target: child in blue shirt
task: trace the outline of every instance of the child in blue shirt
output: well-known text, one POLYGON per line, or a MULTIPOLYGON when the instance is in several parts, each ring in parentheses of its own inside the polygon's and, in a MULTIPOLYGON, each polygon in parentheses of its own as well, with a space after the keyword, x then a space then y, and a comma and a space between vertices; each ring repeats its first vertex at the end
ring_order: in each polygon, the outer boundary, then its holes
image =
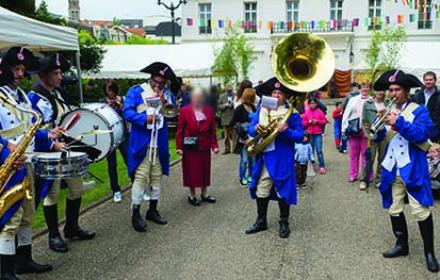
POLYGON ((302 188, 306 187, 307 169, 309 161, 310 162, 314 163, 314 159, 312 147, 309 141, 309 135, 305 133, 304 139, 302 143, 295 144, 295 152, 296 170, 297 182, 297 186, 302 188))

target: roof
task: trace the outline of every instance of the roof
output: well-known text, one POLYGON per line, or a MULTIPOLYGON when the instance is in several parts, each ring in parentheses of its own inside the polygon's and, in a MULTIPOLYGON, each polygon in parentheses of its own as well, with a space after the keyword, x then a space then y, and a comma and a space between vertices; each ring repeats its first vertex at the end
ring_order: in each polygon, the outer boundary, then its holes
POLYGON ((109 20, 91 20, 86 19, 79 21, 83 24, 95 26, 101 26, 99 27, 106 26, 111 26, 113 25, 113 21, 109 20))
POLYGON ((127 31, 141 37, 144 37, 145 35, 145 30, 142 28, 126 28, 127 31))
MULTIPOLYGON (((172 22, 168 22, 170 21, 166 22, 162 22, 157 25, 155 29, 155 35, 158 36, 172 36, 172 22)), ((177 23, 175 23, 175 35, 177 36, 181 36, 181 26, 177 23)))
POLYGON ((148 78, 147 74, 138 71, 153 62, 160 61, 168 64, 175 71, 178 76, 198 78, 203 77, 209 77, 212 73, 211 69, 214 62, 214 51, 215 47, 221 47, 221 43, 214 45, 211 43, 190 43, 186 44, 166 45, 115 45, 105 46, 106 52, 104 56, 100 73, 87 75, 92 78, 148 78), (197 54, 197 59, 194 59, 194 54, 197 54))
POLYGON ((77 30, 73 28, 50 24, 38 21, 12 12, 4 8, 0 7, 0 24, 1 28, 0 37, 0 49, 5 49, 13 46, 22 45, 34 50, 41 51, 70 50, 76 51, 79 50, 78 35, 77 30))

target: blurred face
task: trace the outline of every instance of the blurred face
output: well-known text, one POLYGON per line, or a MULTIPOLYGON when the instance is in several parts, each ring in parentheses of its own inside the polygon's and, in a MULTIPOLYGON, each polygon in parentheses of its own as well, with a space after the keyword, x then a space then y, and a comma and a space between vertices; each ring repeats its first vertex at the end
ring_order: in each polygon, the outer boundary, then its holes
POLYGON ((107 97, 111 99, 116 97, 116 93, 112 90, 110 86, 108 86, 107 85, 106 90, 107 97))
POLYGON ((151 88, 155 91, 157 92, 162 91, 162 90, 165 86, 166 82, 165 78, 161 76, 153 76, 150 81, 151 88))
POLYGON ((375 94, 376 99, 380 100, 384 100, 385 96, 385 91, 376 91, 375 94))
POLYGON ((11 67, 11 70, 14 76, 14 79, 11 85, 15 87, 16 87, 23 81, 25 73, 25 66, 21 64, 20 65, 16 65, 11 67))
POLYGON ((408 94, 403 87, 402 87, 398 85, 391 85, 389 88, 389 92, 392 99, 394 99, 396 105, 401 106, 407 102, 408 98, 408 94))
POLYGON ((274 90, 272 93, 272 97, 277 98, 278 100, 278 106, 280 106, 286 103, 286 96, 282 91, 278 90, 274 90))
POLYGON ((436 84, 436 82, 435 78, 431 75, 426 75, 424 78, 424 84, 426 89, 430 89, 429 90, 434 88, 436 84))
POLYGON ((62 79, 62 73, 60 69, 55 69, 57 70, 53 70, 45 74, 42 78, 45 84, 51 88, 56 88, 60 87, 62 79))
POLYGON ((204 104, 204 97, 203 92, 199 91, 200 90, 195 90, 191 95, 191 103, 193 107, 198 108, 202 107, 204 104))
POLYGON ((309 104, 310 108, 313 110, 317 108, 317 103, 315 101, 311 101, 309 104))

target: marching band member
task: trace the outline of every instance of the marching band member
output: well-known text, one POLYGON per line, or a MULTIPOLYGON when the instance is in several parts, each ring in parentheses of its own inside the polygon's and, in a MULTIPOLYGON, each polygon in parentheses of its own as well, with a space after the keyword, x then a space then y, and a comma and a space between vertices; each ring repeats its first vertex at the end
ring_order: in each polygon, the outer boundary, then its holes
POLYGON ((427 157, 427 152, 430 146, 428 140, 433 130, 434 126, 427 109, 409 100, 409 93, 411 88, 422 86, 421 82, 413 75, 407 74, 400 70, 392 70, 384 73, 377 81, 374 86, 375 91, 388 90, 395 103, 395 111, 387 114, 384 122, 392 128, 387 131, 383 130, 377 135, 377 142, 383 141, 387 146, 384 158, 382 162, 382 174, 380 188, 383 201, 383 207, 387 209, 391 217, 392 230, 397 240, 394 248, 383 253, 384 258, 392 258, 409 255, 408 243, 408 233, 406 220, 404 214, 404 196, 408 195, 409 203, 412 213, 417 219, 424 245, 424 251, 428 270, 432 272, 439 272, 439 266, 434 253, 433 217, 429 207, 433 205, 433 199, 427 157))
MULTIPOLYGON (((60 135, 63 129, 56 126, 60 121, 62 116, 69 111, 69 106, 65 101, 61 94, 59 89, 62 79, 62 73, 66 71, 70 68, 70 64, 65 57, 58 53, 51 56, 42 58, 40 60, 41 67, 38 73, 40 80, 28 95, 32 103, 33 108, 43 116, 43 122, 47 129, 52 129, 51 133, 56 139, 60 135)), ((58 229, 57 205, 60 192, 61 180, 44 180, 39 177, 40 190, 43 201, 44 213, 49 232, 49 248, 54 251, 64 253, 68 251, 67 243, 62 239, 58 229)), ((88 240, 95 238, 95 232, 83 229, 79 225, 79 218, 81 203, 81 199, 84 189, 82 178, 79 176, 65 180, 67 184, 68 188, 66 203, 66 221, 64 229, 64 237, 68 239, 79 240, 88 240)), ((49 148, 36 145, 35 150, 39 152, 63 151, 66 147, 66 143, 54 139, 49 148)))
POLYGON ((132 188, 132 223, 134 230, 142 232, 146 231, 146 224, 140 214, 140 206, 147 188, 149 190, 150 204, 145 218, 161 225, 167 224, 167 220, 160 215, 157 209, 159 198, 160 198, 162 175, 169 176, 169 156, 168 133, 167 121, 162 115, 158 114, 158 107, 152 107, 150 101, 162 97, 162 103, 171 101, 164 98, 164 88, 167 81, 178 84, 176 76, 170 67, 164 63, 156 62, 141 70, 142 72, 151 74, 151 78, 145 83, 131 87, 127 94, 124 106, 124 116, 126 120, 131 123, 131 129, 128 153, 128 172, 133 181, 132 188))
MULTIPOLYGON (((290 234, 289 223, 290 205, 296 205, 297 201, 295 167, 295 162, 294 158, 295 152, 295 142, 302 142, 304 135, 301 118, 299 114, 296 112, 292 114, 287 123, 283 124, 279 123, 277 128, 280 133, 275 139, 272 144, 268 146, 264 152, 257 156, 253 173, 250 189, 252 197, 256 198, 258 215, 256 222, 246 230, 246 234, 251 234, 267 230, 267 211, 269 199, 278 200, 280 213, 280 223, 279 236, 286 239, 290 234)), ((266 82, 263 88, 266 94, 278 99, 277 110, 269 110, 264 107, 260 107, 255 114, 248 129, 248 134, 254 138, 257 134, 257 128, 263 126, 267 126, 271 117, 272 119, 282 117, 286 114, 288 107, 286 103, 288 98, 295 93, 282 85, 275 77, 266 82)))
MULTIPOLYGON (((15 272, 19 274, 30 273, 42 273, 52 270, 52 265, 38 264, 32 258, 32 220, 34 213, 34 201, 31 199, 23 199, 10 208, 0 219, 0 247, 1 269, 1 279, 19 279, 15 276, 15 272), (14 246, 17 239, 17 250, 14 246)), ((20 107, 31 109, 31 104, 23 90, 18 87, 24 77, 26 71, 31 71, 38 68, 38 61, 30 51, 21 47, 13 47, 7 51, 3 58, 0 74, 0 78, 4 78, 8 72, 12 74, 12 78, 7 81, 3 80, 2 83, 7 83, 7 85, 0 88, 0 94, 20 107)), ((24 137, 32 120, 28 115, 23 114, 7 103, 2 103, 0 106, 0 134, 2 147, 1 156, 1 163, 3 164, 10 152, 14 150, 24 137)), ((33 194, 35 185, 33 171, 29 163, 25 167, 18 170, 6 187, 6 189, 18 184, 28 184, 33 194)), ((42 133, 36 134, 35 142, 43 142, 47 144, 49 142, 48 133, 42 133)), ((27 150, 32 150, 33 142, 27 150)))

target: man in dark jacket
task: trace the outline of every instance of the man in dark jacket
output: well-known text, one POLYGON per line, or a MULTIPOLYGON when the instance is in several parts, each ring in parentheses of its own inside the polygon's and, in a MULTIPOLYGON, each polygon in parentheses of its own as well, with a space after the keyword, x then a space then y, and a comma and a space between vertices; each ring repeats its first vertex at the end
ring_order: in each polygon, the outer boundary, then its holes
POLYGON ((413 95, 413 101, 421 105, 425 105, 430 113, 430 116, 435 126, 435 129, 432 134, 431 139, 432 141, 437 142, 440 138, 440 90, 436 86, 437 78, 434 72, 429 71, 424 74, 423 78, 424 82, 424 86, 413 95))

